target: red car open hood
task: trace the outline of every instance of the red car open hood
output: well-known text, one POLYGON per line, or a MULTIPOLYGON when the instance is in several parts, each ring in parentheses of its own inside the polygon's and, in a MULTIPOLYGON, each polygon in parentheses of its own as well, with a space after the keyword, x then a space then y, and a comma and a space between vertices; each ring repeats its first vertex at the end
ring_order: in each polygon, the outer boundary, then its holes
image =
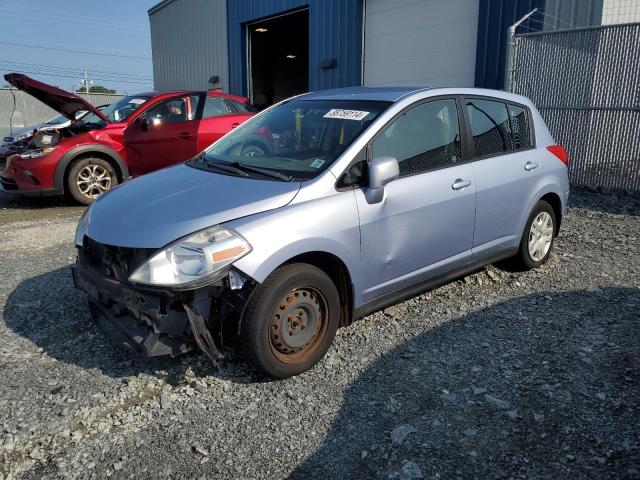
POLYGON ((4 76, 5 80, 10 84, 34 97, 71 120, 75 122, 75 114, 81 110, 87 110, 94 113, 108 123, 109 121, 98 109, 79 96, 35 80, 23 74, 15 73, 11 73, 4 76))

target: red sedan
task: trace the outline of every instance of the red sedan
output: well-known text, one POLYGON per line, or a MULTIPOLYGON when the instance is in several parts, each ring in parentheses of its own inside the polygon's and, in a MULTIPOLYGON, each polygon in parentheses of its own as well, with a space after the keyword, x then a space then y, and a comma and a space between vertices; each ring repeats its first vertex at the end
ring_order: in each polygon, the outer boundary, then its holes
POLYGON ((219 90, 206 91, 153 92, 127 96, 100 111, 79 96, 40 82, 21 74, 8 74, 4 77, 10 84, 30 94, 71 120, 71 125, 61 129, 38 132, 25 144, 13 144, 9 152, 0 153, 0 161, 5 163, 4 171, 0 171, 0 182, 4 191, 27 195, 41 196, 68 194, 83 204, 91 203, 97 196, 125 180, 190 159, 209 145, 253 115, 254 111, 246 98, 223 93, 219 90), (89 114, 76 122, 74 114, 80 110, 90 110, 89 114))

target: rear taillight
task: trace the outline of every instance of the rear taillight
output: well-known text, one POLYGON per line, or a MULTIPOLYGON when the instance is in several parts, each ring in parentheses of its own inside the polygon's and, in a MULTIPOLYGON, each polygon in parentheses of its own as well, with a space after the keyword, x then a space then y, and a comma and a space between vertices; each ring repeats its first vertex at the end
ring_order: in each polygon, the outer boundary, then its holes
POLYGON ((550 145, 552 146, 547 146, 547 150, 555 156, 566 165, 568 166, 569 162, 569 160, 567 152, 563 146, 561 145, 550 145))

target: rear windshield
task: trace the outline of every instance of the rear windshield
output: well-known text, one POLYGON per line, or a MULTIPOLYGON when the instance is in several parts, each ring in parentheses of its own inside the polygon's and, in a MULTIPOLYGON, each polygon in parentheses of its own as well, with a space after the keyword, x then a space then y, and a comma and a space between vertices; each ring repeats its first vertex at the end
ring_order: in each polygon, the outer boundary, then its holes
POLYGON ((349 100, 344 101, 328 100, 304 100, 300 99, 286 102, 248 121, 208 149, 200 160, 215 164, 256 167, 285 174, 297 180, 304 180, 312 178, 328 168, 371 124, 376 118, 390 106, 391 102, 349 100))

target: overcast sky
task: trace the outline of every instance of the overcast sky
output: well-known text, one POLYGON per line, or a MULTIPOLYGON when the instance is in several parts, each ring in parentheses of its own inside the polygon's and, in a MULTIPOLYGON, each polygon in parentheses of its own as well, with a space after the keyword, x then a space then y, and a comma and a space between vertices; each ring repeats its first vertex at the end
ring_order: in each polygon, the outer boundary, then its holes
POLYGON ((0 71, 3 75, 10 72, 21 72, 46 83, 56 85, 66 90, 79 87, 83 69, 86 66, 95 85, 101 85, 122 92, 134 93, 152 89, 153 82, 149 25, 147 10, 160 0, 81 0, 52 1, 48 0, 0 0, 0 15, 3 19, 0 31, 0 71))

